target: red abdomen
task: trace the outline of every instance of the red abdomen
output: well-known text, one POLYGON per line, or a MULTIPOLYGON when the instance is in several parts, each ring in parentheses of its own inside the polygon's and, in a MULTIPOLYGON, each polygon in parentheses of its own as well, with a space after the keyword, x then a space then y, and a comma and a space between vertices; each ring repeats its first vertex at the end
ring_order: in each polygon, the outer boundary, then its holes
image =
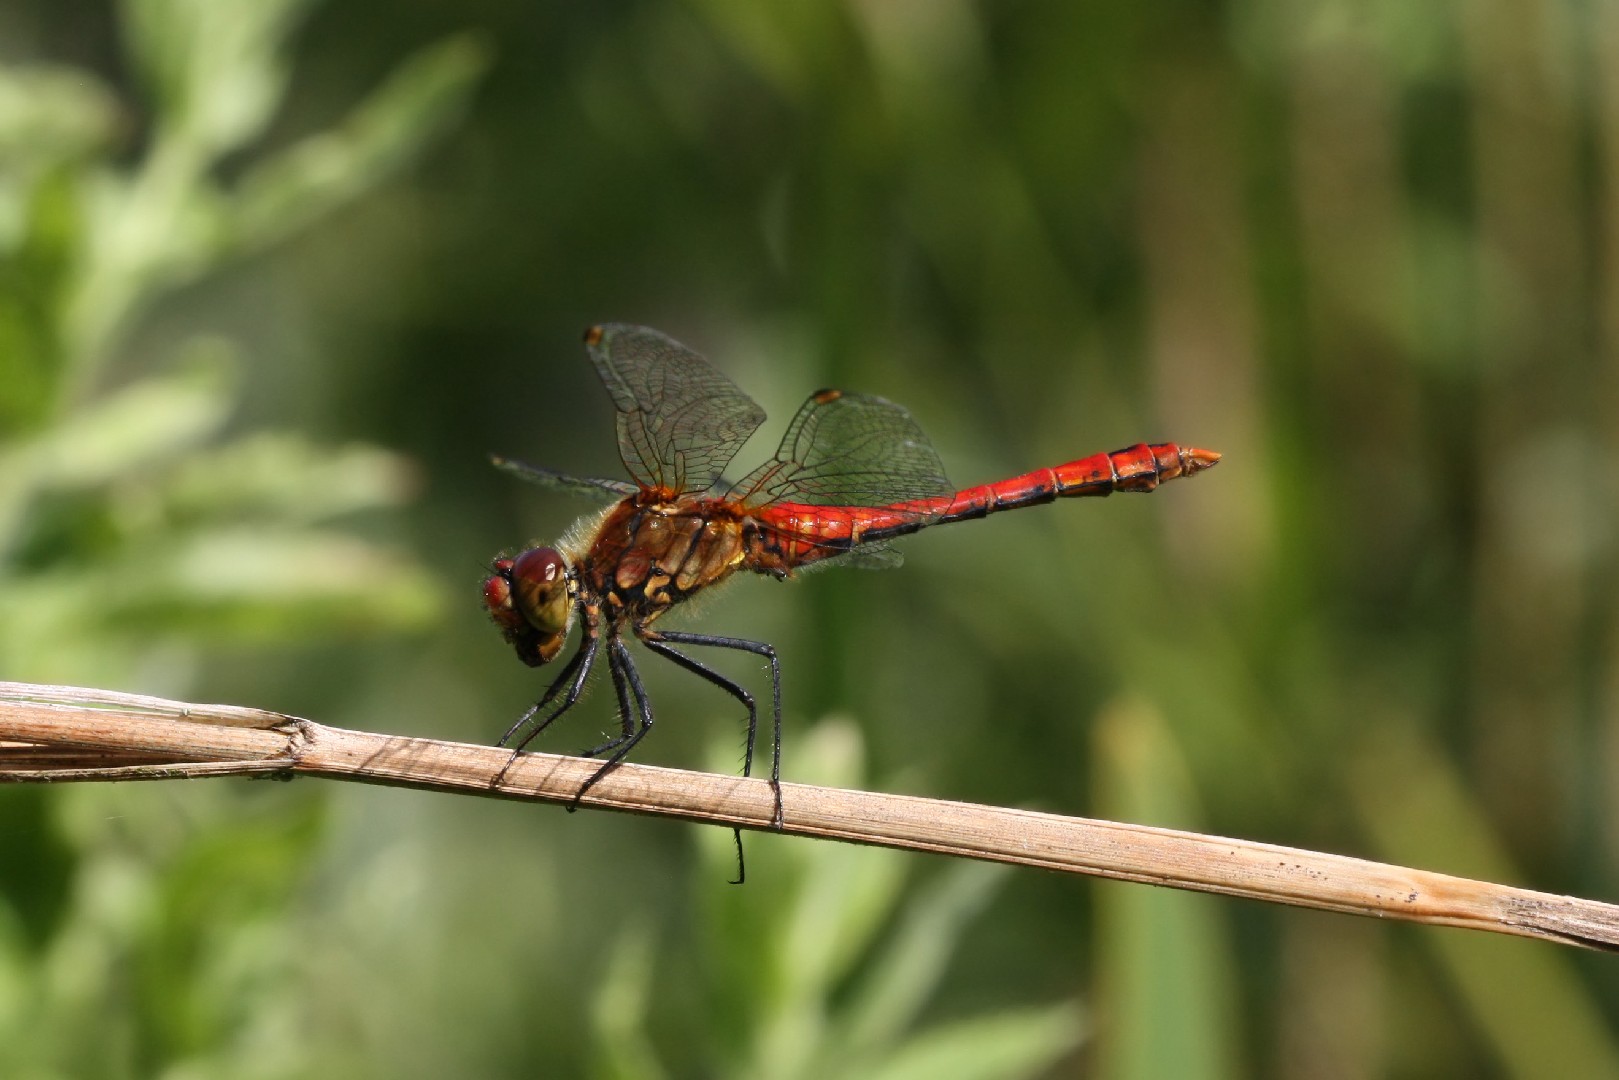
MULTIPOLYGON (((760 545, 789 568, 840 554, 860 544, 891 539, 932 525, 983 517, 993 512, 1049 502, 1061 497, 1107 496, 1115 491, 1150 492, 1163 482, 1203 471, 1219 461, 1219 453, 1167 443, 1137 445, 960 491, 952 495, 875 507, 821 506, 789 502, 766 505, 753 512, 762 535, 760 545)), ((767 571, 776 567, 756 566, 767 571)))

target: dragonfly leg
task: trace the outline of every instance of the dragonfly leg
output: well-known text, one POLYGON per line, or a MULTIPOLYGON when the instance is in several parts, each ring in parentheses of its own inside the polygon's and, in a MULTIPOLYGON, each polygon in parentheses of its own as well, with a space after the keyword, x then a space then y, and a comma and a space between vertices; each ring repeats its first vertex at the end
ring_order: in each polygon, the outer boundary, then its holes
MULTIPOLYGON (((744 772, 745 777, 749 773, 755 735, 757 728, 757 710, 754 696, 739 684, 668 644, 657 630, 646 629, 641 634, 641 639, 648 648, 728 692, 743 704, 747 711, 747 751, 744 772)), ((731 883, 739 885, 745 883, 745 864, 740 829, 733 828, 733 837, 737 853, 738 875, 731 883)))
POLYGON ((619 735, 595 747, 580 751, 578 756, 592 758, 606 752, 614 750, 635 736, 637 703, 632 703, 629 685, 620 659, 610 644, 608 662, 617 698, 621 731, 619 735))
POLYGON ((599 647, 599 637, 593 633, 587 633, 584 641, 537 703, 526 711, 503 735, 496 745, 503 746, 535 716, 554 700, 566 684, 567 691, 558 707, 526 733, 512 748, 519 753, 559 717, 577 703, 595 660, 599 647))
POLYGON ((671 649, 658 649, 654 642, 727 648, 749 652, 765 657, 770 664, 772 683, 772 764, 770 782, 775 797, 772 827, 779 830, 784 822, 780 782, 781 731, 782 725, 780 666, 775 649, 767 643, 721 636, 678 631, 646 630, 641 637, 650 647, 732 693, 748 707, 749 715, 743 776, 750 776, 756 742, 757 718, 751 695, 729 680, 694 660, 671 649))
POLYGON ((743 775, 749 775, 754 740, 757 727, 757 709, 753 695, 742 686, 690 656, 677 650, 667 643, 665 636, 656 631, 648 630, 641 640, 651 650, 663 656, 724 690, 739 701, 747 711, 748 750, 743 775))
POLYGON ((653 726, 653 715, 644 686, 627 648, 621 639, 615 636, 608 643, 610 668, 619 694, 622 713, 623 734, 597 750, 596 754, 611 748, 616 748, 609 758, 581 786, 569 807, 570 811, 577 809, 584 794, 608 772, 625 758, 653 726), (639 719, 639 727, 635 724, 630 707, 632 698, 635 709, 633 716, 639 719))

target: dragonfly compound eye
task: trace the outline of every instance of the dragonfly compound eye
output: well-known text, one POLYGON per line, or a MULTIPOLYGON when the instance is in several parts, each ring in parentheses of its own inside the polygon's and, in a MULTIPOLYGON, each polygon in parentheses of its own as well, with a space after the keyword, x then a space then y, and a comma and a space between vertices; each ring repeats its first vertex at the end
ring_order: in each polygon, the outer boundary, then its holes
POLYGON ((565 634, 568 627, 571 610, 566 561, 554 548, 540 547, 527 550, 513 560, 510 576, 510 585, 517 609, 530 626, 544 635, 565 634))

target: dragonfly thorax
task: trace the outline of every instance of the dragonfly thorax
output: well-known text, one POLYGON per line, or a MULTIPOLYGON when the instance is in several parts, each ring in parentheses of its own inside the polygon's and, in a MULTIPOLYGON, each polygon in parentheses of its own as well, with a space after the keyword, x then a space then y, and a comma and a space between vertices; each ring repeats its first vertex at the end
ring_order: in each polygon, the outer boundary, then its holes
POLYGON ((484 601, 492 617, 522 659, 531 666, 539 666, 555 658, 565 641, 572 621, 574 580, 566 558, 554 548, 535 546, 514 557, 496 560, 493 574, 484 582, 484 601))
POLYGON ((603 600, 611 620, 647 623, 694 592, 718 583, 742 566, 745 554, 744 519, 737 511, 720 500, 690 495, 666 502, 644 506, 627 499, 612 510, 602 522, 590 546, 579 562, 581 586, 587 599, 594 594, 603 600))

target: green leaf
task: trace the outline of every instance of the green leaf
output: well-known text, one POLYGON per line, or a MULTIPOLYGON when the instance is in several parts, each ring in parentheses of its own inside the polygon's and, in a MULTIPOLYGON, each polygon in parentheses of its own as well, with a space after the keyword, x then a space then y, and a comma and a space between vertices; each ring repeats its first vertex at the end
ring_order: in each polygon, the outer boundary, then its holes
POLYGON ((645 1026, 655 958, 652 935, 643 922, 625 926, 614 942, 607 971, 595 994, 590 1013, 597 1061, 594 1073, 603 1080, 662 1080, 667 1075, 646 1035, 645 1026))
POLYGON ((127 36, 139 70, 155 98, 155 111, 161 122, 200 158, 218 157, 240 147, 263 131, 284 93, 288 70, 281 51, 293 25, 309 5, 309 0, 126 0, 123 6, 127 36))
MULTIPOLYGON (((1231 946, 1212 898, 1200 894, 1130 885, 1102 885, 1097 904, 1098 1010, 1109 1017, 1099 1047, 1098 1076, 1115 1080, 1144 1080, 1167 1076, 1208 1080, 1237 1075, 1233 1005, 1237 992, 1231 946)), ((1103 711, 1095 727, 1098 816, 1196 829, 1201 816, 1182 752, 1159 714, 1144 704, 1118 703, 1103 711)))
MULTIPOLYGON (((0 440, 40 426, 51 413, 58 399, 65 357, 59 321, 61 297, 72 277, 74 260, 83 241, 85 222, 74 171, 61 165, 26 180, 14 178, 19 195, 13 223, 0 220, 0 440)), ((0 219, 7 214, 4 177, 0 177, 0 219)))
POLYGON ((16 176, 85 156, 110 144, 121 110, 107 86, 85 70, 51 65, 34 65, 25 67, 0 67, 0 178, 16 176))
POLYGON ((874 964, 870 976, 845 1011, 844 1036, 838 1042, 854 1054, 896 1039, 902 1030, 915 1021, 925 1003, 942 978, 955 947, 967 925, 985 910, 1008 871, 1006 866, 976 862, 956 862, 908 903, 890 943, 874 964))
POLYGON ((167 515, 186 522, 263 516, 290 523, 310 523, 353 512, 402 504, 418 487, 417 472, 404 457, 371 445, 357 444, 341 447, 322 447, 292 432, 262 432, 188 456, 173 474, 164 479, 157 494, 167 515))
POLYGON ((442 600, 436 582, 405 555, 336 531, 292 528, 278 524, 206 530, 140 553, 100 577, 97 590, 102 625, 132 633, 170 633, 191 637, 225 635, 238 640, 306 639, 426 626, 438 613, 442 600))
POLYGON ((1009 1080, 1040 1075, 1080 1044, 1087 1032, 1083 1014, 1077 1004, 1064 1003, 1039 1009, 1016 1010, 994 1015, 958 1021, 914 1038, 880 1066, 847 1074, 860 1080, 934 1080, 940 1076, 958 1080, 1009 1080))
POLYGON ((28 476, 35 488, 80 488, 101 485, 193 447, 221 427, 234 405, 238 370, 232 348, 220 339, 197 341, 171 373, 145 379, 76 411, 59 424, 31 440, 0 451, 0 476, 28 476))
MULTIPOLYGON (((776 1009, 779 1019, 821 998, 857 962, 894 907, 904 879, 903 860, 882 849, 840 844, 795 845, 782 851, 765 836, 753 840, 748 849, 761 855, 757 875, 750 866, 749 887, 782 888, 782 878, 790 874, 790 891, 774 897, 761 909, 758 902, 733 890, 713 897, 716 947, 734 964, 729 978, 745 988, 739 996, 762 1014, 776 1009), (759 915, 760 909, 773 913, 768 925, 759 915)), ((794 743, 795 775, 813 783, 853 787, 864 779, 863 746, 858 730, 846 722, 824 721, 794 743)), ((717 830, 703 837, 710 872, 717 872, 735 857, 727 837, 717 830)), ((732 768, 728 761, 714 764, 716 769, 732 768)))
POLYGON ((80 491, 105 485, 193 447, 222 426, 232 406, 236 371, 229 349, 220 342, 200 342, 171 373, 146 379, 67 415, 32 438, 9 445, 0 442, 0 567, 26 540, 30 514, 40 495, 55 491, 80 491))
POLYGON ((488 52, 474 35, 459 35, 426 49, 405 62, 371 97, 357 107, 339 130, 312 136, 248 172, 242 180, 232 216, 233 243, 240 249, 265 245, 321 216, 334 206, 375 185, 380 178, 407 161, 460 115, 488 62, 488 52))
POLYGON ((0 591, 0 653, 8 670, 29 671, 34 678, 81 682, 123 677, 127 661, 162 644, 306 642, 410 630, 432 623, 444 606, 441 586, 407 555, 336 531, 304 530, 272 524, 207 530, 191 535, 156 535, 134 550, 15 579, 0 591))

